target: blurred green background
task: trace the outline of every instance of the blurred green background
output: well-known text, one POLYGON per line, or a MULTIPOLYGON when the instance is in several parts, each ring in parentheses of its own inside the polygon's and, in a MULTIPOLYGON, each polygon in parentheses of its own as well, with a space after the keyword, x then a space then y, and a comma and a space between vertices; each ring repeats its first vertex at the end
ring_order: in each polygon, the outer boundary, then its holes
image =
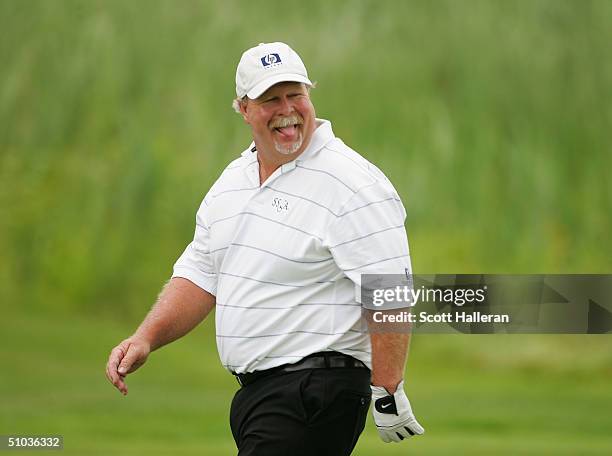
MULTIPOLYGON (((193 236, 195 211, 220 170, 250 142, 249 130, 231 108, 235 67, 243 50, 261 41, 283 40, 299 51, 318 87, 311 93, 319 116, 332 120, 336 134, 387 173, 405 202, 414 270, 420 273, 610 273, 612 269, 612 187, 610 183, 612 111, 612 2, 551 0, 479 1, 138 1, 0 0, 0 353, 0 434, 64 434, 66 454, 163 455, 235 455, 228 420, 228 406, 237 384, 218 364, 211 319, 185 338, 153 355, 146 367, 129 378, 130 395, 124 399, 105 381, 104 366, 109 349, 134 330, 170 273, 173 263, 193 236)), ((612 344, 609 336, 493 336, 425 335, 414 338, 407 374, 407 391, 428 435, 401 445, 383 445, 370 421, 355 451, 355 455, 442 454, 610 454, 612 450, 612 344)))

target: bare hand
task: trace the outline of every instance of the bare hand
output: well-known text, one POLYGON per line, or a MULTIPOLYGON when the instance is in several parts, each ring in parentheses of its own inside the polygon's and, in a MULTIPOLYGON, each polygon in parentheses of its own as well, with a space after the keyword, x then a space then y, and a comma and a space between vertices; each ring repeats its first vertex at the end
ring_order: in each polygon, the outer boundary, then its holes
POLYGON ((125 383, 125 376, 133 372, 145 363, 149 354, 151 349, 150 344, 141 339, 132 337, 123 341, 111 351, 106 368, 106 375, 109 380, 123 395, 127 395, 128 389, 125 383))

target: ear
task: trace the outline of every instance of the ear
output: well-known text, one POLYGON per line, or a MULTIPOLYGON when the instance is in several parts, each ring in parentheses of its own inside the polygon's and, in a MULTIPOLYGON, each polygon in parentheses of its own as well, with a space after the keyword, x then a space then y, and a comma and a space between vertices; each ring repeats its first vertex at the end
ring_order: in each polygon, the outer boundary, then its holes
POLYGON ((248 105, 248 98, 247 101, 239 103, 240 112, 242 116, 245 123, 249 124, 248 105))

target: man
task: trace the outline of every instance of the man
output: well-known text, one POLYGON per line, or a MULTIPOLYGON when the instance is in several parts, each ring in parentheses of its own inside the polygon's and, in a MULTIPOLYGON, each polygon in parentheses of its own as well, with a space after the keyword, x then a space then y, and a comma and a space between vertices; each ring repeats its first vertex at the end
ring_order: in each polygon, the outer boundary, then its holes
POLYGON ((194 239, 175 264, 173 276, 136 332, 112 350, 107 366, 107 377, 123 394, 127 394, 125 376, 139 368, 152 351, 188 333, 216 307, 217 345, 222 364, 236 376, 241 386, 231 403, 230 424, 240 455, 349 455, 362 432, 371 398, 375 401, 373 416, 383 441, 399 441, 425 431, 415 419, 402 385, 409 335, 405 333, 370 332, 362 330, 362 307, 358 299, 361 274, 402 273, 411 269, 404 223, 405 211, 395 190, 383 173, 335 137, 330 122, 316 118, 309 92, 312 86, 301 58, 285 43, 268 43, 246 50, 237 66, 235 108, 250 127, 254 142, 224 170, 204 199, 197 213, 194 239))

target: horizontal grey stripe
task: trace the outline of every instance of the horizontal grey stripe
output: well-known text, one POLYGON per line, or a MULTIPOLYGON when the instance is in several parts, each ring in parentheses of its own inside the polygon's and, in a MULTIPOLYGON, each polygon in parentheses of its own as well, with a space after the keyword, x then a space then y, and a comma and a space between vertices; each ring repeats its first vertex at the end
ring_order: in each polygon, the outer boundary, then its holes
POLYGON ((333 283, 337 282, 341 280, 351 280, 351 279, 345 276, 344 276, 337 279, 326 281, 317 281, 313 283, 333 283))
POLYGON ((175 267, 176 272, 177 271, 184 270, 188 270, 201 274, 212 277, 216 276, 216 272, 210 272, 194 268, 187 266, 182 266, 180 265, 175 267))
MULTIPOLYGON (((294 285, 282 283, 273 282, 256 279, 250 277, 233 274, 226 272, 219 272, 219 275, 225 275, 234 277, 238 278, 242 278, 262 283, 277 285, 282 286, 296 288, 302 288, 312 284, 310 283, 302 285, 294 285)), ((341 280, 351 280, 347 277, 344 276, 337 279, 328 281, 317 281, 312 283, 319 283, 317 284, 326 283, 333 283, 337 282, 341 280)))
POLYGON ((219 248, 211 251, 208 253, 214 253, 224 250, 226 250, 230 247, 222 247, 224 248, 219 248))
POLYGON ((331 257, 320 260, 305 261, 288 258, 270 251, 253 246, 243 244, 235 243, 231 243, 230 246, 235 246, 248 248, 269 254, 274 256, 291 262, 307 264, 312 264, 326 262, 334 259, 331 257))
POLYGON ((316 235, 308 232, 296 227, 280 222, 279 221, 262 216, 253 212, 245 211, 227 217, 216 220, 210 224, 211 228, 214 224, 242 215, 250 215, 273 223, 278 224, 297 231, 307 235, 315 238, 322 242, 323 239, 316 235))
POLYGON ((401 255, 393 257, 387 258, 370 263, 366 264, 353 268, 348 269, 344 269, 344 271, 351 271, 363 268, 369 266, 373 265, 392 260, 405 257, 409 257, 408 253, 403 255, 401 255))
MULTIPOLYGON (((306 354, 284 355, 268 355, 260 359, 269 359, 292 358, 298 358, 302 359, 313 354, 312 352, 306 354)), ((341 349, 330 346, 328 350, 323 351, 334 351, 340 353, 347 351, 360 353, 364 353, 370 355, 371 351, 347 348, 343 348, 341 349)), ((222 365, 227 368, 233 368, 245 366, 250 363, 245 363, 240 365, 236 365, 225 363, 222 365)))
POLYGON ((244 188, 231 189, 227 190, 221 191, 213 195, 211 195, 211 198, 215 198, 223 194, 234 192, 238 192, 245 191, 256 190, 260 188, 258 187, 246 187, 244 188))
POLYGON ((333 215, 337 217, 338 215, 333 211, 329 208, 324 205, 313 200, 300 195, 295 194, 291 193, 268 186, 267 188, 273 191, 283 194, 301 199, 307 201, 328 211, 333 215))
POLYGON ((326 210, 336 217, 342 217, 347 214, 354 212, 366 207, 376 204, 385 202, 391 200, 401 202, 400 198, 390 197, 382 200, 371 202, 359 207, 350 210, 343 213, 339 214, 335 212, 331 209, 324 205, 318 202, 303 196, 284 191, 270 186, 266 187, 273 191, 283 194, 301 199, 309 202, 313 204, 326 210))
POLYGON ((276 337, 295 334, 306 334, 322 336, 329 336, 342 335, 347 333, 345 332, 360 332, 358 331, 350 330, 337 333, 327 333, 312 331, 294 331, 283 333, 262 335, 250 336, 221 335, 217 334, 217 338, 240 339, 256 339, 261 338, 276 337))
POLYGON ((301 288, 305 286, 306 285, 294 285, 279 283, 268 281, 264 281, 245 276, 238 275, 225 272, 219 272, 219 275, 224 275, 249 280, 261 283, 276 285, 281 286, 295 288, 301 288))
POLYGON ((329 146, 325 146, 325 149, 334 152, 344 158, 350 161, 360 168, 360 169, 368 171, 370 170, 368 162, 360 163, 345 153, 335 149, 334 148, 329 146), (368 166, 363 166, 366 165, 368 166))
POLYGON ((230 216, 225 217, 218 219, 214 221, 210 224, 211 227, 215 224, 237 217, 241 215, 248 214, 255 214, 251 212, 246 212, 242 211, 244 212, 239 212, 230 216))
MULTIPOLYGON (((311 352, 310 354, 306 355, 288 355, 266 356, 260 359, 278 359, 293 358, 297 358, 300 360, 312 354, 311 352)), ((247 366, 249 363, 239 365, 225 364, 224 362, 223 366, 226 368, 231 370, 242 367, 247 366)), ((370 352, 362 352, 365 353, 370 354, 370 352)))
POLYGON ((336 180, 348 189, 353 193, 357 192, 349 186, 343 181, 336 176, 332 174, 327 171, 313 168, 306 167, 302 165, 298 162, 297 164, 296 162, 296 167, 314 172, 322 173, 327 175, 336 180))
POLYGON ((370 187, 372 187, 380 183, 380 181, 376 179, 375 178, 372 182, 365 184, 358 188, 356 192, 359 193, 363 192, 366 189, 370 187))
POLYGON ((296 355, 271 355, 264 357, 264 359, 268 359, 285 358, 301 358, 299 359, 306 358, 304 357, 311 355, 309 354, 300 354, 296 355))
POLYGON ((382 203, 390 200, 394 200, 400 202, 401 202, 401 200, 397 198, 393 197, 390 197, 383 200, 381 200, 369 203, 351 210, 345 212, 337 216, 338 217, 342 217, 348 214, 359 210, 366 207, 376 204, 382 203))
MULTIPOLYGON (((285 355, 269 355, 264 357, 263 359, 289 358, 299 358, 301 359, 311 355, 313 355, 313 353, 309 353, 307 354, 285 355)), ((367 353, 371 353, 368 351, 357 350, 349 349, 342 349, 344 350, 356 352, 367 353)), ((329 348, 332 350, 324 350, 324 352, 326 352, 330 353, 334 351, 338 353, 342 353, 340 350, 336 349, 332 349, 332 347, 329 348)))
POLYGON ((395 229, 404 228, 404 225, 397 225, 399 226, 394 226, 370 233, 366 235, 346 241, 343 242, 329 247, 329 249, 337 248, 337 247, 350 243, 381 233, 391 230, 395 229))
MULTIPOLYGON (((276 356, 270 355, 272 356, 266 356, 260 359, 268 359, 289 358, 294 358, 296 357, 303 358, 310 355, 292 355, 282 356, 280 355, 276 356)), ((243 367, 251 363, 247 363, 238 365, 227 364, 223 363, 223 366, 230 369, 236 368, 243 367)))
POLYGON ((276 307, 252 306, 242 306, 226 304, 218 303, 216 305, 221 307, 238 308, 242 309, 263 310, 282 310, 291 309, 303 306, 336 306, 357 307, 361 307, 362 305, 358 303, 299 303, 295 305, 290 306, 276 307))
POLYGON ((335 351, 341 352, 346 351, 356 352, 360 353, 371 354, 371 351, 354 349, 348 348, 343 348, 341 349, 333 347, 328 347, 331 349, 335 351))

